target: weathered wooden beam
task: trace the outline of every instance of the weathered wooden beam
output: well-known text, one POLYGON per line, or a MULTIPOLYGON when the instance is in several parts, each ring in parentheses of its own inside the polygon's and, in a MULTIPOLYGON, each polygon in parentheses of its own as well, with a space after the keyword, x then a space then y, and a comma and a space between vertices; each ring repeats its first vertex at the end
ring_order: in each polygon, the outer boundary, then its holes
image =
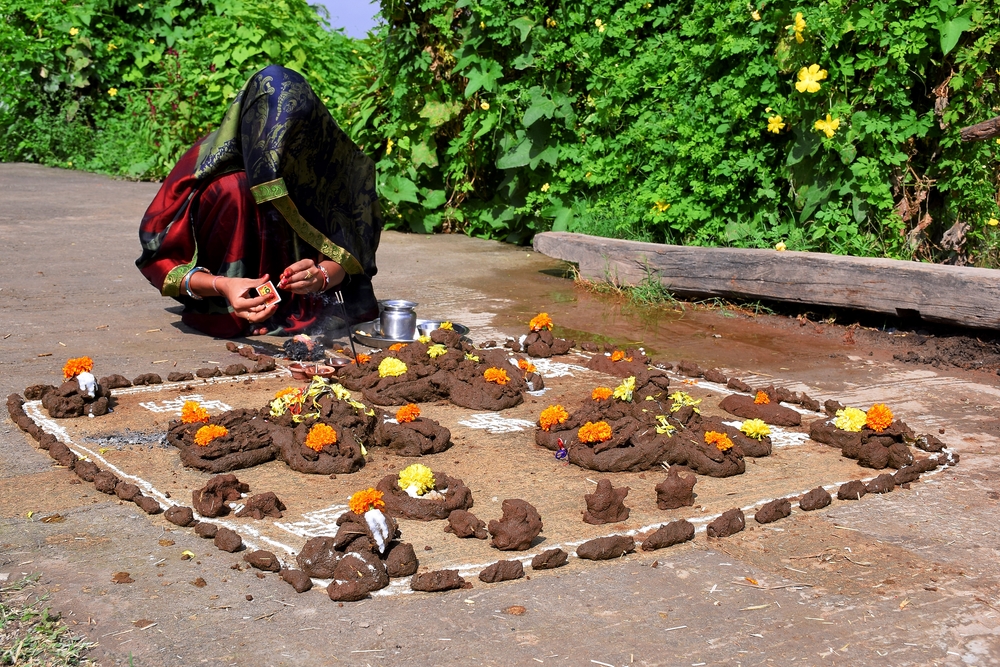
POLYGON ((985 140, 1000 136, 1000 116, 988 120, 971 126, 969 126, 961 129, 960 134, 963 142, 977 141, 985 140))
POLYGON ((878 258, 863 258, 819 253, 747 249, 676 246, 603 238, 564 232, 549 232, 535 235, 534 248, 543 254, 578 264, 582 278, 594 280, 609 280, 618 284, 636 285, 651 276, 680 296, 712 296, 741 299, 762 299, 803 304, 855 309, 976 328, 1000 329, 1000 272, 988 269, 949 266, 878 258))

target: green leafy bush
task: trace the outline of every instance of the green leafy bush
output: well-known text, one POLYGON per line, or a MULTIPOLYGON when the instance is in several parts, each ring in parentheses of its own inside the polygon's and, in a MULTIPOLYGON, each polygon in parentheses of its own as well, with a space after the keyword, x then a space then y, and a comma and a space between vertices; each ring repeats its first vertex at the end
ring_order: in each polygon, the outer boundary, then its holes
POLYGON ((1000 113, 998 52, 1000 9, 996 3, 971 0, 959 7, 946 0, 823 1, 809 6, 789 2, 596 0, 586 3, 555 3, 532 0, 382 0, 385 24, 372 48, 377 80, 350 115, 353 135, 370 147, 380 143, 380 187, 393 224, 421 231, 463 229, 471 234, 522 242, 541 229, 570 230, 672 243, 766 247, 782 241, 791 249, 967 262, 969 249, 983 262, 996 242, 988 221, 997 219, 997 144, 960 144, 957 129, 1000 113), (818 83, 815 92, 795 88, 802 69, 818 83))

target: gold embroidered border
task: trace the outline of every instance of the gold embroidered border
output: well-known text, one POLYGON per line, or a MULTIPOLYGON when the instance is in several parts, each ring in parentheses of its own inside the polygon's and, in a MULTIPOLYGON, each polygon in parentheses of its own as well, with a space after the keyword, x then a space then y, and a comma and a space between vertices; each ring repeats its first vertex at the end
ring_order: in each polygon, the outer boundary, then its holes
POLYGON ((289 197, 286 195, 270 201, 296 233, 301 238, 324 255, 340 265, 346 273, 355 275, 365 273, 358 260, 345 249, 335 244, 303 218, 289 197))
POLYGON ((257 204, 260 204, 269 201, 288 196, 288 190, 282 178, 279 178, 274 180, 251 187, 251 192, 257 204))
POLYGON ((186 264, 177 266, 168 273, 164 281, 161 291, 162 296, 169 297, 176 297, 180 296, 181 286, 184 276, 196 266, 198 254, 196 247, 191 261, 186 264))

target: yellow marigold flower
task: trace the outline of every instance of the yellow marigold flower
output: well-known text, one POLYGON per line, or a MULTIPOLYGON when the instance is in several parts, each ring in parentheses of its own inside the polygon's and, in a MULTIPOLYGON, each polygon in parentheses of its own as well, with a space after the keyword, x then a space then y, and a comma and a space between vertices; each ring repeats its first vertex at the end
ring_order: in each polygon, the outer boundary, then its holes
POLYGON ((393 357, 387 357, 381 361, 378 367, 379 376, 383 378, 388 377, 397 377, 407 373, 407 367, 405 363, 393 357))
POLYGON ((447 353, 447 348, 442 344, 435 344, 428 347, 427 353, 432 359, 443 355, 447 353))
POLYGON ((798 12, 795 16, 793 24, 786 26, 786 29, 793 29, 794 31, 796 41, 800 44, 804 42, 803 33, 806 27, 806 23, 801 12, 798 12))
POLYGON ((319 453, 325 446, 337 443, 337 435, 335 430, 327 424, 321 423, 317 423, 310 429, 305 441, 305 446, 319 453))
POLYGON ((676 429, 676 427, 669 423, 666 416, 662 415, 658 415, 656 418, 657 422, 655 429, 658 434, 672 436, 676 429))
POLYGON ((477 363, 481 360, 480 359, 479 357, 470 353, 466 353, 464 359, 472 361, 477 363))
POLYGON ((775 134, 779 134, 786 126, 781 115, 775 115, 768 118, 768 125, 767 130, 775 134))
POLYGON ((713 444, 721 451, 727 451, 733 447, 733 442, 726 434, 713 431, 707 431, 704 435, 704 440, 706 444, 713 444))
POLYGON ((880 433, 891 425, 894 417, 892 411, 884 404, 875 404, 866 412, 866 425, 873 430, 880 433))
POLYGON ((1000 221, 996 218, 991 218, 987 220, 987 225, 991 226, 995 226, 1000 225, 1000 221))
POLYGON ((761 16, 759 12, 756 10, 751 11, 751 16, 754 21, 759 21, 761 20, 761 16))
POLYGON ((510 378, 505 370, 495 367, 491 367, 484 372, 484 377, 487 382, 497 384, 502 386, 507 384, 510 382, 510 378))
POLYGON ((824 132, 827 138, 832 138, 839 127, 840 121, 839 119, 833 119, 830 114, 827 114, 825 120, 821 119, 816 121, 814 127, 817 130, 824 132))
POLYGON ((606 387, 596 387, 592 392, 591 399, 597 401, 606 400, 613 395, 613 389, 606 387))
POLYGON ((415 404, 411 403, 406 405, 405 405, 398 410, 395 416, 396 421, 400 423, 406 423, 415 421, 420 415, 420 408, 415 404))
POLYGON ((69 31, 70 36, 75 36, 79 33, 79 29, 75 27, 71 27, 69 31))
POLYGON ((381 509, 385 507, 383 499, 383 493, 374 488, 370 487, 351 495, 349 502, 349 507, 351 511, 358 515, 363 515, 368 511, 372 509, 381 509))
POLYGON ((426 335, 422 335, 418 337, 418 341, 421 343, 426 344, 431 343, 432 340, 430 336, 426 335))
POLYGON ((856 408, 848 407, 841 410, 837 410, 834 425, 837 428, 845 431, 856 432, 860 431, 865 425, 867 420, 867 416, 865 412, 856 408))
POLYGON ((780 242, 775 245, 775 250, 779 252, 783 252, 787 250, 786 244, 784 242, 780 242))
POLYGON ((766 404, 770 404, 770 399, 767 393, 759 389, 756 393, 754 400, 754 403, 759 405, 766 404))
POLYGON ((558 25, 556 21, 550 17, 546 19, 546 23, 547 27, 551 28, 555 28, 558 25))
POLYGON ((222 437, 228 434, 228 429, 220 425, 209 424, 198 429, 194 437, 194 442, 199 446, 205 447, 213 440, 219 437, 222 437))
POLYGON ((820 68, 818 64, 811 64, 808 68, 804 67, 799 70, 798 75, 798 80, 795 86, 799 93, 815 93, 819 91, 821 87, 819 82, 827 78, 827 71, 820 68))
POLYGON ((548 314, 543 312, 538 314, 530 320, 529 325, 530 331, 536 332, 544 329, 551 330, 553 327, 553 322, 551 318, 548 314))
POLYGON ((94 363, 90 357, 85 356, 83 357, 68 359, 63 368, 64 379, 69 380, 83 372, 90 372, 93 368, 94 363))
POLYGON ((602 421, 596 422, 587 422, 578 430, 578 439, 583 443, 595 443, 604 442, 612 438, 612 430, 610 425, 606 422, 602 421))
POLYGON ((518 362, 518 367, 527 374, 534 373, 536 372, 536 367, 530 362, 521 358, 518 362))
POLYGON ((540 190, 544 193, 549 191, 550 187, 549 183, 545 183, 541 186, 540 190))
POLYGON ((408 345, 405 343, 396 343, 391 345, 388 349, 390 351, 399 351, 408 345))
POLYGON ((438 328, 444 330, 454 330, 453 323, 449 321, 446 321, 441 323, 438 328))
POLYGON ((682 407, 689 406, 693 407, 695 412, 701 414, 697 407, 702 401, 702 399, 695 399, 685 392, 678 391, 668 396, 673 402, 671 409, 671 413, 676 412, 682 407))
POLYGON ((749 437, 759 440, 761 440, 770 434, 770 428, 763 420, 757 419, 750 419, 743 422, 740 427, 740 431, 749 437))
POLYGON ((360 365, 365 364, 371 361, 371 356, 367 354, 362 353, 358 353, 355 358, 354 361, 355 364, 360 365))
POLYGON ((436 482, 435 478, 431 469, 424 465, 419 463, 414 463, 400 471, 398 479, 398 486, 405 491, 411 488, 419 497, 435 489, 436 482))
POLYGON ((117 88, 111 87, 108 91, 108 95, 112 97, 116 96, 118 92, 117 88))
POLYGON ((541 412, 539 420, 540 427, 545 431, 549 431, 552 427, 564 423, 569 417, 568 412, 560 405, 551 405, 541 412))
POLYGON ((487 101, 482 101, 480 104, 480 108, 484 111, 488 111, 490 109, 490 105, 487 101))
POLYGON ((181 416, 181 422, 186 424, 206 422, 209 420, 209 413, 196 401, 185 401, 182 407, 181 416))
POLYGON ((616 399, 626 402, 632 401, 633 394, 635 387, 636 379, 633 375, 624 380, 621 384, 614 389, 613 396, 616 399))

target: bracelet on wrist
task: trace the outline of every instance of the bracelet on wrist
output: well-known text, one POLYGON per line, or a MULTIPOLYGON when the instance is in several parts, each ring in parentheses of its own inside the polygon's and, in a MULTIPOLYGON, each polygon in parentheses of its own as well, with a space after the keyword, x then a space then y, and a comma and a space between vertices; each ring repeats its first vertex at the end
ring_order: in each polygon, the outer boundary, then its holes
POLYGON ((323 274, 324 280, 323 284, 319 292, 324 292, 328 289, 330 281, 330 277, 328 272, 321 264, 317 264, 317 267, 322 274, 323 274))
POLYGON ((190 289, 190 281, 192 276, 196 273, 202 272, 211 273, 205 268, 196 266, 186 274, 183 280, 183 286, 184 290, 189 297, 195 300, 203 300, 203 297, 196 294, 190 289))

